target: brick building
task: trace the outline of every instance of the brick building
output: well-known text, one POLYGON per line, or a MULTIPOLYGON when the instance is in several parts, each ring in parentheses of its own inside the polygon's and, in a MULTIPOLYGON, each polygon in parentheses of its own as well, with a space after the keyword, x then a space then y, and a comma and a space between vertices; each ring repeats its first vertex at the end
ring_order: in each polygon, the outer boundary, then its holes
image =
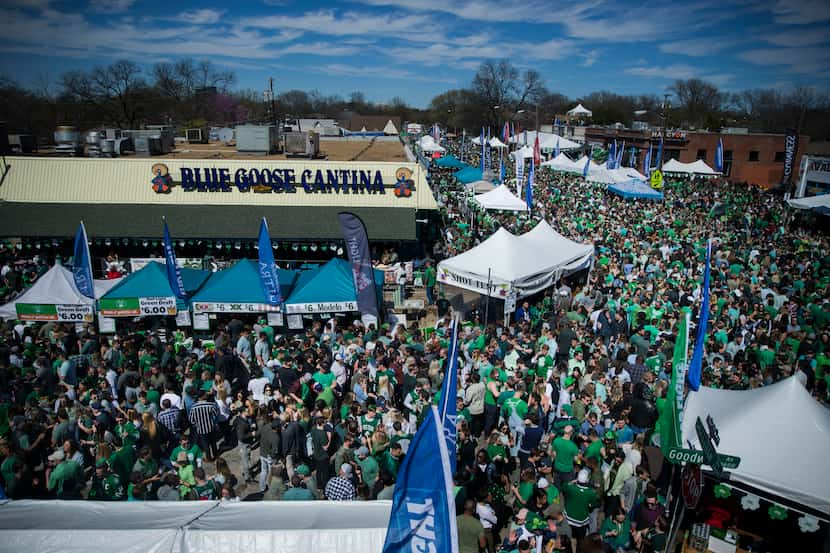
MULTIPOLYGON (((735 133, 725 133, 690 131, 670 131, 664 141, 663 162, 673 158, 686 164, 701 159, 713 167, 718 138, 722 137, 724 142, 724 172, 730 180, 770 187, 777 185, 783 176, 785 134, 735 133)), ((628 160, 628 149, 633 146, 637 149, 637 159, 638 169, 642 166, 646 150, 649 144, 656 149, 660 142, 659 134, 655 131, 637 131, 629 129, 618 130, 595 127, 588 127, 585 132, 586 141, 606 147, 615 140, 621 145, 624 140, 626 147, 625 160, 628 160)), ((798 160, 809 144, 810 138, 801 134, 795 159, 798 160)))

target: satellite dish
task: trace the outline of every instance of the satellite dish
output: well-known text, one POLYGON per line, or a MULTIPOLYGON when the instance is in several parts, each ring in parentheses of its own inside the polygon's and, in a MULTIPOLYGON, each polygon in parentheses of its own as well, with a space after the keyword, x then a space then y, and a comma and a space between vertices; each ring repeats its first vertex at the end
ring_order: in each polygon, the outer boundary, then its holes
POLYGON ((234 133, 233 129, 225 127, 219 130, 218 135, 219 141, 226 145, 230 144, 234 137, 234 133))

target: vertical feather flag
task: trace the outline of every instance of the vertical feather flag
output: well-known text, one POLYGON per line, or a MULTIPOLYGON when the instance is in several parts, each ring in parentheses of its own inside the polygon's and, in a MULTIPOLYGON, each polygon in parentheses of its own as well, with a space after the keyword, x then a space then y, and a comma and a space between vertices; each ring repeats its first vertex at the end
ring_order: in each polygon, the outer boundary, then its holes
POLYGON ((707 331, 709 311, 710 269, 711 255, 711 239, 707 245, 702 292, 702 301, 696 331, 696 338, 692 357, 689 364, 688 379, 689 385, 692 390, 697 391, 700 387, 704 349, 707 331))
POLYGON ((500 156, 500 167, 499 174, 500 172, 499 181, 500 185, 505 183, 506 174, 506 170, 504 162, 503 156, 504 155, 500 156))
POLYGON ((485 169, 485 163, 486 159, 485 150, 485 143, 484 128, 482 125, 481 129, 480 140, 481 151, 480 158, 480 169, 483 173, 485 169))
POLYGON ((557 139, 555 148, 554 157, 558 157, 560 154, 560 139, 557 135, 557 139))
POLYGON ((87 298, 94 299, 94 285, 91 261, 88 245, 88 240, 85 228, 84 223, 80 222, 74 243, 73 256, 73 263, 72 270, 75 284, 81 294, 87 298))
POLYGON ((614 168, 614 163, 616 159, 616 141, 612 142, 614 143, 609 143, 608 155, 606 162, 606 169, 610 170, 614 168))
POLYGON ((723 138, 719 136, 719 138, 715 154, 715 168, 718 172, 723 173, 724 167, 724 151, 723 138))
POLYGON ((462 129, 462 137, 460 149, 460 153, 461 157, 460 161, 464 162, 465 153, 464 155, 465 149, 466 129, 462 129))
POLYGON ((529 170, 526 189, 526 204, 529 211, 532 211, 533 205, 533 186, 534 182, 535 162, 531 160, 530 170, 529 170))
POLYGON ((617 157, 615 161, 615 169, 619 168, 622 166, 623 156, 625 149, 625 141, 623 141, 622 146, 618 149, 617 153, 617 157))
POLYGON ((521 195, 521 187, 523 183, 524 175, 524 159, 520 154, 515 154, 515 166, 516 188, 516 194, 519 198, 521 195))
POLYGON ((456 521, 452 474, 450 468, 450 455, 446 447, 445 432, 438 409, 431 405, 424 420, 411 442, 408 450, 399 468, 393 495, 391 512, 382 553, 408 553, 413 552, 458 553, 458 534, 456 521))
POLYGON ((684 396, 684 380, 687 368, 688 332, 689 313, 681 309, 681 315, 677 330, 677 336, 674 348, 671 379, 667 391, 665 405, 659 419, 660 447, 666 457, 670 449, 674 448, 683 447, 682 432, 681 427, 684 396))
POLYGON ((352 272, 354 287, 357 297, 357 307, 361 314, 379 317, 379 303, 374 271, 371 259, 371 253, 366 228, 363 222, 357 215, 347 212, 339 212, 338 217, 339 223, 344 240, 352 272))
POLYGON ((650 143, 644 159, 644 164, 643 173, 649 178, 651 171, 651 166, 652 148, 650 143))
POLYGON ((593 148, 589 146, 589 148, 588 152, 586 156, 586 160, 582 175, 586 179, 589 173, 592 154, 592 150, 593 148))
POLYGON ((166 271, 169 284, 174 294, 177 298, 182 300, 186 299, 186 293, 181 274, 180 268, 178 267, 175 254, 166 219, 163 219, 164 225, 163 246, 166 262, 166 271))
POLYGON ((457 429, 456 425, 457 409, 456 401, 458 393, 457 389, 458 367, 458 346, 457 323, 454 319, 450 325, 450 339, 447 362, 441 394, 441 399, 438 410, 443 427, 449 458, 451 473, 455 475, 457 462, 456 455, 456 441, 457 429))
POLYGON ((503 129, 502 138, 502 139, 504 143, 509 145, 510 135, 510 127, 508 122, 505 122, 503 129))
POLYGON ((271 239, 266 219, 262 217, 258 239, 258 266, 261 286, 266 298, 268 305, 277 306, 282 304, 282 299, 280 287, 278 270, 275 263, 271 239))

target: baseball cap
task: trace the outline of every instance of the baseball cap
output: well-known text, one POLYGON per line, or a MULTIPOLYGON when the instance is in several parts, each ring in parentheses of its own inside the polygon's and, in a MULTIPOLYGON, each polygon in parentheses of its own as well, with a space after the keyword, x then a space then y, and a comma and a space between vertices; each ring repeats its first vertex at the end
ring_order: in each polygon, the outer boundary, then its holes
POLYGON ((369 449, 365 446, 361 446, 357 451, 357 455, 360 456, 368 456, 369 454, 369 449))
POLYGON ((575 379, 572 377, 567 377, 564 382, 564 385, 566 388, 574 384, 575 383, 575 379))
POLYGON ((300 464, 295 470, 296 473, 301 475, 304 476, 308 476, 310 473, 310 468, 305 464, 300 464))
POLYGON ((581 470, 580 470, 577 476, 577 482, 583 484, 584 484, 588 483, 589 479, 589 474, 588 470, 584 469, 583 469, 581 470))
POLYGON ((58 449, 51 454, 46 458, 50 461, 57 462, 63 461, 65 457, 64 451, 62 449, 58 449))
POLYGON ((340 471, 343 475, 348 477, 352 475, 352 466, 347 463, 343 463, 345 464, 341 465, 340 471))
POLYGON ((549 485, 549 481, 545 478, 540 478, 537 483, 537 487, 541 489, 546 489, 549 485))

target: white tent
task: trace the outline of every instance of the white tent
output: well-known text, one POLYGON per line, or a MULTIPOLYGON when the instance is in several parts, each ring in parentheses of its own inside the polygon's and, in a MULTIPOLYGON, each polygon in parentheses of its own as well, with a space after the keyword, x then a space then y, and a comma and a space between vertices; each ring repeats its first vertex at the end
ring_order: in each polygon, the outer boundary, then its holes
POLYGON ((464 184, 465 188, 472 191, 477 194, 491 191, 495 189, 496 185, 489 181, 483 180, 480 180, 464 184))
MULTIPOLYGON (((540 150, 547 151, 554 151, 558 143, 560 151, 564 151, 583 148, 583 145, 568 139, 562 137, 554 133, 538 132, 539 136, 540 150)), ((527 131, 527 145, 532 148, 536 138, 537 131, 527 131)), ((510 138, 510 142, 516 144, 524 144, 524 132, 510 138)))
POLYGON ((485 209, 492 210, 519 211, 527 211, 528 209, 526 202, 512 194, 506 186, 499 186, 486 193, 476 195, 475 200, 479 205, 485 209))
POLYGON ((532 145, 528 145, 523 147, 516 150, 510 154, 514 159, 517 157, 521 157, 521 159, 525 159, 532 158, 534 154, 532 145))
POLYGON ((702 160, 697 160, 691 163, 683 163, 675 159, 671 159, 664 163, 662 169, 663 173, 691 174, 708 175, 719 175, 719 173, 710 167, 702 160))
POLYGON ((418 144, 421 150, 428 152, 445 152, 445 148, 436 143, 434 139, 431 135, 424 135, 419 139, 418 144))
POLYGON ((827 461, 830 457, 830 411, 813 399, 795 376, 772 385, 745 391, 724 390, 702 387, 696 392, 691 392, 687 398, 682 427, 683 438, 699 448, 695 430, 695 422, 698 416, 705 421, 707 415, 711 415, 718 429, 720 444, 716 447, 719 453, 741 457, 739 468, 730 470, 731 480, 744 483, 774 495, 789 499, 830 515, 830 479, 827 475, 827 461))
POLYGON ((579 104, 567 112, 567 115, 572 116, 583 116, 592 117, 592 111, 587 109, 580 102, 579 104))
POLYGON ((521 236, 516 236, 501 228, 486 240, 473 249, 438 263, 438 280, 447 284, 504 299, 512 292, 519 298, 531 295, 552 285, 562 275, 573 269, 577 261, 584 258, 588 247, 593 253, 593 246, 573 243, 567 244, 555 238, 544 227, 535 233, 531 231, 521 236))
POLYGON ((509 147, 505 144, 498 138, 494 136, 489 141, 489 145, 494 148, 506 148, 509 147))
POLYGON ((790 207, 803 210, 807 209, 826 208, 830 208, 830 194, 824 194, 820 195, 787 200, 790 207))
POLYGON ((581 165, 577 162, 575 162, 562 153, 558 156, 548 161, 541 163, 541 166, 545 167, 549 167, 554 170, 568 172, 582 173, 584 169, 584 157, 581 165))
POLYGON ((580 243, 570 240, 553 229, 546 221, 542 220, 531 230, 520 236, 523 241, 535 248, 540 252, 555 252, 562 267, 562 273, 566 275, 590 265, 594 252, 593 245, 580 243))
POLYGON ((303 502, 264 501, 260 502, 151 502, 37 501, 22 500, 0 504, 0 551, 37 551, 43 553, 83 553, 103 550, 130 553, 148 552, 161 553, 224 553, 230 551, 293 553, 300 551, 329 551, 339 553, 361 553, 381 550, 384 543, 392 501, 350 502, 307 501, 303 502))
MULTIPOLYGON (((29 314, 19 317, 25 320, 53 320, 73 322, 81 322, 92 319, 93 300, 82 295, 75 284, 72 272, 63 266, 56 264, 39 278, 35 282, 32 286, 21 295, 10 302, 0 307, 0 317, 7 320, 19 318, 17 305, 21 304, 21 311, 25 311, 29 314), (28 309, 22 306, 42 306, 28 309), (84 315, 89 315, 85 320, 84 315), (50 308, 55 305, 55 309, 50 308)), ((94 280, 94 293, 97 299, 102 296, 122 279, 94 280)))
POLYGON ((471 139, 471 142, 476 145, 481 145, 481 137, 479 136, 475 136, 475 137, 471 139))
POLYGON ((383 129, 383 133, 387 135, 395 135, 400 134, 398 130, 395 126, 391 119, 389 120, 388 120, 384 128, 383 129))

